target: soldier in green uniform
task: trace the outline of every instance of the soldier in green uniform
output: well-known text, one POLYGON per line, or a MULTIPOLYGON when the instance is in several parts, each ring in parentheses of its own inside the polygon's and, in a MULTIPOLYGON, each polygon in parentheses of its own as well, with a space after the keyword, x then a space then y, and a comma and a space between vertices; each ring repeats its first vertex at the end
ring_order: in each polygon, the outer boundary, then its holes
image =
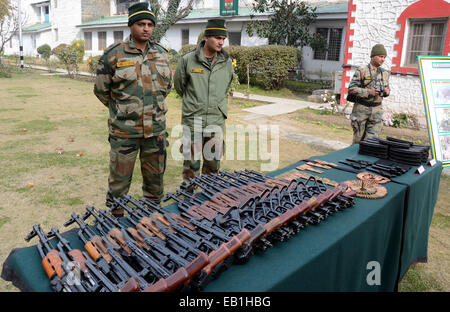
POLYGON ((223 135, 227 113, 227 102, 226 98, 233 76, 233 69, 231 57, 222 48, 227 35, 227 30, 223 19, 208 20, 204 33, 204 39, 198 45, 196 49, 182 56, 178 63, 174 78, 174 86, 177 92, 182 98, 182 123, 184 130, 184 140, 182 147, 184 158, 182 175, 184 184, 190 179, 200 174, 201 158, 203 158, 202 174, 216 173, 219 169, 224 146, 223 135))
MULTIPOLYGON (((167 111, 165 100, 171 89, 171 70, 166 49, 150 40, 157 20, 149 4, 145 2, 135 4, 129 8, 128 23, 130 30, 130 37, 107 48, 99 61, 94 89, 94 93, 97 97, 109 110, 109 117, 108 121, 110 150, 110 172, 108 180, 108 190, 106 198, 106 205, 110 207, 113 197, 119 197, 127 193, 130 187, 136 158, 139 153, 143 183, 142 188, 144 196, 159 202, 163 194, 163 177, 166 165, 166 147, 168 146, 165 115, 167 111)), ((116 210, 117 215, 123 215, 123 210, 116 210)))
POLYGON ((367 138, 377 137, 381 131, 383 123, 382 119, 383 115, 382 100, 390 94, 389 83, 389 73, 381 67, 385 60, 387 53, 385 47, 381 44, 376 44, 371 51, 371 60, 369 64, 357 69, 349 85, 347 101, 354 102, 351 118, 351 123, 353 130, 353 145, 367 138))

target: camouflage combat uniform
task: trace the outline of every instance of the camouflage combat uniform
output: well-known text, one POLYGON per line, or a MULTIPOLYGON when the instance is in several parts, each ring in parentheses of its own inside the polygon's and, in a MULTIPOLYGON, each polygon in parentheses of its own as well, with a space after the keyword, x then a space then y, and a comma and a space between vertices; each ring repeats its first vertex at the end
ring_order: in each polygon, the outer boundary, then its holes
POLYGON ((110 174, 108 180, 107 206, 111 201, 111 197, 116 197, 126 194, 130 188, 135 161, 139 152, 143 182, 142 190, 145 197, 159 200, 163 194, 163 179, 166 163, 166 147, 168 146, 165 115, 167 111, 165 99, 171 89, 171 73, 167 51, 161 46, 149 41, 143 54, 137 47, 130 36, 123 42, 114 44, 107 49, 99 61, 94 89, 94 93, 103 104, 110 109, 108 121, 110 149, 110 174))
POLYGON ((380 67, 378 70, 370 64, 356 70, 352 79, 349 85, 349 95, 353 94, 357 96, 357 100, 354 104, 351 116, 351 123, 353 130, 353 145, 358 143, 366 138, 377 137, 382 129, 383 121, 382 119, 383 115, 382 100, 383 98, 378 95, 374 96, 370 96, 367 87, 373 87, 379 90, 381 85, 384 88, 389 87, 389 73, 380 67))
POLYGON ((191 131, 191 152, 183 153, 185 157, 182 175, 185 182, 189 179, 199 175, 202 155, 196 158, 193 151, 205 152, 204 146, 211 147, 212 157, 203 157, 202 173, 206 174, 215 173, 220 169, 220 160, 223 155, 224 150, 223 133, 227 116, 227 95, 233 76, 232 58, 222 49, 210 63, 204 55, 203 49, 205 42, 203 41, 198 44, 197 49, 182 56, 179 60, 174 78, 174 85, 178 94, 182 96, 182 124, 191 131), (216 132, 206 131, 212 126, 216 126, 221 129, 216 132), (200 127, 194 126, 196 120, 200 121, 200 127), (203 132, 198 134, 198 128, 203 132), (195 137, 200 138, 197 142, 195 137))

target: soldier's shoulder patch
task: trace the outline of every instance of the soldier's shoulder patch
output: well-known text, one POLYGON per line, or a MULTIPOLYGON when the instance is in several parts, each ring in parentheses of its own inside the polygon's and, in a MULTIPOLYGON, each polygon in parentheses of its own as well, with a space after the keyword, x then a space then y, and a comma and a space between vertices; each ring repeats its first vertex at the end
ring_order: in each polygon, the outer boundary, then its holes
POLYGON ((162 49, 164 52, 168 53, 169 51, 169 49, 165 47, 160 44, 155 42, 154 45, 158 48, 162 49))
POLYGON ((196 51, 196 48, 193 49, 189 51, 188 51, 182 55, 181 56, 183 57, 187 55, 196 51))
POLYGON ((105 54, 110 52, 113 49, 121 44, 121 42, 117 42, 115 43, 114 43, 107 47, 104 51, 105 54))

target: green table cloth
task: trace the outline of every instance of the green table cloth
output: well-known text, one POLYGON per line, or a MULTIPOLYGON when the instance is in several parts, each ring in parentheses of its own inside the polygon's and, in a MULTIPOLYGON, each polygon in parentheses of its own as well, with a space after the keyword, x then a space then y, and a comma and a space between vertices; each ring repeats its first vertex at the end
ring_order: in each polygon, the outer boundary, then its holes
MULTIPOLYGON (((216 279, 207 285, 204 291, 209 292, 316 291, 396 291, 399 279, 407 272, 410 265, 418 261, 427 261, 428 233, 438 192, 442 165, 439 161, 435 167, 427 167, 422 175, 414 174, 415 167, 405 174, 384 185, 388 191, 387 197, 374 200, 357 198, 354 206, 332 215, 319 224, 306 227, 286 242, 279 242, 263 253, 257 253, 245 264, 233 265, 216 279)), ((2 278, 11 281, 23 291, 51 291, 48 280, 40 264, 41 260, 35 246, 13 250, 3 265, 2 278)), ((348 158, 376 161, 376 158, 358 154, 358 145, 353 145, 345 149, 321 156, 311 157, 336 163, 340 160, 348 158)), ((355 173, 340 170, 332 168, 319 175, 339 182, 357 179, 355 173)), ((64 234, 74 248, 83 248, 83 244, 72 230, 64 234)), ((277 176, 294 169, 304 161, 299 162, 270 174, 272 176, 277 176)), ((175 210, 175 204, 168 207, 168 210, 175 210)))

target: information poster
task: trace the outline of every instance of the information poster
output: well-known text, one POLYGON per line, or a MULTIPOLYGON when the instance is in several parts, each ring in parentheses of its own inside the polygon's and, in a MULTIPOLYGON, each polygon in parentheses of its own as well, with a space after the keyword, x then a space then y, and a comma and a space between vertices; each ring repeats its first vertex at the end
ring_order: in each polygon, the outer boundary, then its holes
POLYGON ((423 94, 428 127, 433 158, 442 161, 444 167, 450 166, 450 56, 418 56, 419 69, 423 94))

